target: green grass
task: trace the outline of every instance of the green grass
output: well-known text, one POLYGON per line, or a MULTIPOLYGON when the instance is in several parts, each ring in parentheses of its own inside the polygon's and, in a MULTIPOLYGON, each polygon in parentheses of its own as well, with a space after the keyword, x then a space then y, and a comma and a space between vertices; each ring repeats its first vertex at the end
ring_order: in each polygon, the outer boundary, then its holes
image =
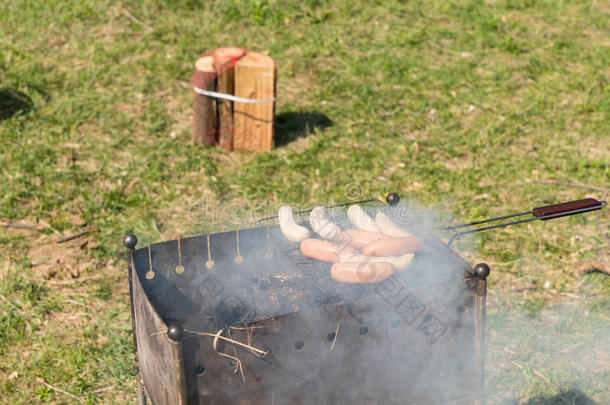
MULTIPOLYGON (((119 240, 126 231, 136 232, 142 244, 218 227, 209 223, 194 224, 188 210, 201 200, 210 207, 227 206, 240 200, 277 207, 283 201, 309 208, 315 201, 347 200, 355 183, 364 197, 396 191, 421 204, 435 207, 440 218, 482 219, 556 202, 604 194, 594 190, 537 183, 531 180, 548 179, 610 188, 610 44, 608 40, 610 9, 604 2, 573 1, 416 1, 358 2, 312 0, 287 4, 277 1, 51 1, 34 3, 16 0, 0 4, 0 220, 27 220, 47 225, 39 232, 0 228, 0 397, 7 403, 72 403, 76 399, 47 387, 40 379, 89 403, 123 403, 134 399, 127 285, 119 240), (269 53, 278 63, 278 148, 269 153, 249 154, 191 147, 190 141, 191 96, 188 85, 195 57, 205 49, 234 44, 269 53), (89 264, 74 281, 64 268, 50 282, 37 275, 31 248, 79 230, 71 217, 76 216, 100 228, 86 248, 66 247, 66 256, 89 264)), ((569 404, 570 389, 579 390, 599 403, 610 402, 606 387, 608 368, 602 357, 592 358, 589 371, 543 349, 538 341, 550 335, 569 347, 570 336, 608 326, 608 274, 582 274, 590 266, 608 266, 608 245, 596 225, 595 213, 491 232, 456 244, 469 261, 490 263, 490 353, 516 342, 515 349, 493 359, 488 386, 490 403, 541 401, 569 404), (505 320, 514 315, 534 336, 505 320), (544 321, 555 312, 561 321, 544 321)), ((603 233, 608 234, 607 209, 599 217, 603 233)))

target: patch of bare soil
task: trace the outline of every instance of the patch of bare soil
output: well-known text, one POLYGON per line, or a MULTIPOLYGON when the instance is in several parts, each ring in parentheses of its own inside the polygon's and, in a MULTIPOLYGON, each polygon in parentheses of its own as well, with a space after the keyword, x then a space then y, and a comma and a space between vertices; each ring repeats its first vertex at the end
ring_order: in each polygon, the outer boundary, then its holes
POLYGON ((79 277, 87 271, 95 268, 95 263, 88 254, 88 250, 94 249, 99 245, 94 236, 79 238, 63 243, 57 243, 58 239, 57 235, 42 235, 31 243, 28 254, 36 279, 49 279, 54 278, 58 279, 75 278, 79 277))

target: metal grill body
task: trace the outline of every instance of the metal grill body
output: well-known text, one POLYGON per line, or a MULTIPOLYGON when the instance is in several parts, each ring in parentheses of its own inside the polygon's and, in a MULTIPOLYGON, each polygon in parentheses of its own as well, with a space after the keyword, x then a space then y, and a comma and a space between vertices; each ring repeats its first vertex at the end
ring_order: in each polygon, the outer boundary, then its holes
POLYGON ((152 404, 398 404, 483 403, 484 309, 485 277, 476 278, 475 273, 463 259, 432 235, 417 235, 425 239, 424 247, 408 269, 381 283, 356 285, 339 284, 330 277, 329 264, 308 259, 300 254, 297 244, 286 241, 275 226, 248 229, 181 239, 179 253, 177 241, 164 242, 136 250, 128 246, 131 292, 139 378, 152 404), (214 348, 212 335, 222 330, 222 335, 267 352, 263 357, 243 347, 219 340, 214 348), (218 353, 240 358, 243 374, 236 367, 236 362, 218 353), (185 270, 181 275, 175 271, 179 258, 185 270))

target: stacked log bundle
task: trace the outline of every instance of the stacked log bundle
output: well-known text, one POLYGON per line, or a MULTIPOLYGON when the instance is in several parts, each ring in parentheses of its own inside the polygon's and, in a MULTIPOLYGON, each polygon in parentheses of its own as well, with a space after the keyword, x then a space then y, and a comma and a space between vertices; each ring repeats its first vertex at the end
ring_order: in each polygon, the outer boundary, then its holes
POLYGON ((273 148, 274 101, 275 95, 276 67, 273 59, 261 53, 248 51, 235 47, 224 47, 203 53, 196 61, 192 83, 195 88, 251 100, 268 100, 263 102, 253 103, 228 100, 218 96, 202 95, 195 91, 194 100, 193 142, 207 146, 217 145, 225 150, 267 151, 273 148))

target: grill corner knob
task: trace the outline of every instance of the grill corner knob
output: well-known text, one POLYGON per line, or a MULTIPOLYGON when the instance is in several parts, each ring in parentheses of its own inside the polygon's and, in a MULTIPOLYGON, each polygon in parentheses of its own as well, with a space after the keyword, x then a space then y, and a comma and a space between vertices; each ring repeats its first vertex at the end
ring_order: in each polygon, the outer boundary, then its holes
POLYGON ((182 327, 181 326, 176 324, 168 325, 168 329, 167 333, 170 339, 177 341, 181 340, 184 331, 182 327))
POLYGON ((130 249, 134 249, 137 243, 137 238, 135 235, 131 234, 126 234, 123 238, 123 242, 126 248, 130 249))
POLYGON ((394 206, 398 204, 400 200, 400 198, 398 194, 396 193, 388 193, 386 197, 386 199, 387 203, 391 206, 394 206))
POLYGON ((481 279, 486 279, 490 273, 490 268, 487 264, 483 263, 480 263, 475 266, 474 271, 476 278, 481 279))

